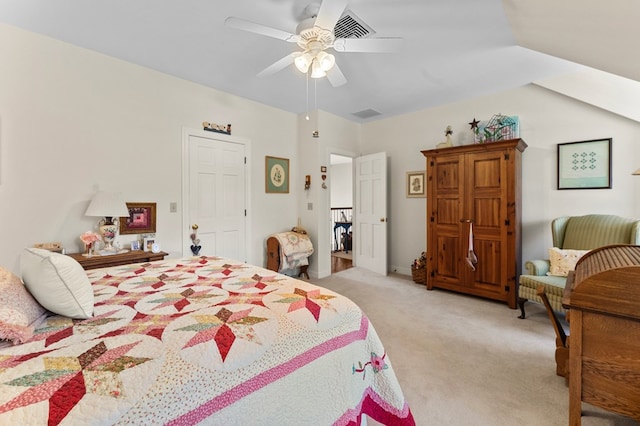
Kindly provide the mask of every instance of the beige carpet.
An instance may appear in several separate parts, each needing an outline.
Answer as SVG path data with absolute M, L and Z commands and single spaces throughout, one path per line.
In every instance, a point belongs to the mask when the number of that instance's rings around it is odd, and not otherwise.
M 367 315 L 384 343 L 390 360 L 414 415 L 417 425 L 454 426 L 483 426 L 508 425 L 563 426 L 568 424 L 568 390 L 564 379 L 555 374 L 555 336 L 543 306 L 527 303 L 527 320 L 517 319 L 519 311 L 509 309 L 505 304 L 440 290 L 427 291 L 424 286 L 414 283 L 409 276 L 393 275 L 386 277 L 355 267 L 322 279 L 311 281 L 347 296 L 359 305 Z M 583 404 L 583 426 L 619 426 L 640 425 L 632 421 Z

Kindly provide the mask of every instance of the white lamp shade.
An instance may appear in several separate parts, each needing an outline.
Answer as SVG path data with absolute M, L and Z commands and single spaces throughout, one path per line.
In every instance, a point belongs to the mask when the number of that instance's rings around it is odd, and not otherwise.
M 85 213 L 86 216 L 103 217 L 125 217 L 129 216 L 129 212 L 127 206 L 120 193 L 115 193 L 103 191 L 100 191 L 94 195 Z
M 296 67 L 299 71 L 303 73 L 307 73 L 308 69 L 311 64 L 313 58 L 311 56 L 308 52 L 298 56 L 294 59 L 294 63 Z
M 326 72 L 321 68 L 320 64 L 317 59 L 318 58 L 314 58 L 311 65 L 311 70 L 312 68 L 311 74 L 311 78 L 320 78 L 326 76 Z
M 316 58 L 319 63 L 320 67 L 324 72 L 328 71 L 333 67 L 335 63 L 335 56 L 324 51 L 320 51 L 322 52 L 319 52 Z

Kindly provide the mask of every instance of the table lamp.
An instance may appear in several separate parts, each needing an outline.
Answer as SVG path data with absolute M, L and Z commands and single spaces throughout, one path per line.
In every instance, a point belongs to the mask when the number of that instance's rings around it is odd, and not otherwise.
M 99 231 L 105 244 L 104 251 L 116 251 L 112 244 L 115 238 L 119 228 L 119 217 L 129 217 L 129 212 L 127 206 L 119 193 L 115 193 L 103 191 L 99 191 L 93 197 L 85 213 L 86 216 L 103 217 L 99 222 Z

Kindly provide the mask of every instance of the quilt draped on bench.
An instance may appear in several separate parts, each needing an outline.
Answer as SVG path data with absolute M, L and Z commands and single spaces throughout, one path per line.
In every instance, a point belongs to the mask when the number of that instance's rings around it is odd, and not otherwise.
M 308 257 L 315 251 L 308 235 L 294 232 L 284 232 L 272 235 L 279 241 L 280 249 L 280 272 L 291 269 L 294 269 L 301 266 L 308 265 Z

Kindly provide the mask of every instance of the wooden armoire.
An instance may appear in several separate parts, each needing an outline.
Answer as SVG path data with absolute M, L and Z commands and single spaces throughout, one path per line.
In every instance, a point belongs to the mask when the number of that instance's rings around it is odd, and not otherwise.
M 515 139 L 421 151 L 426 158 L 427 227 L 427 289 L 440 288 L 506 302 L 510 308 L 516 309 L 517 281 L 521 271 L 521 155 L 528 145 L 521 139 Z M 470 244 L 474 254 L 469 253 Z

